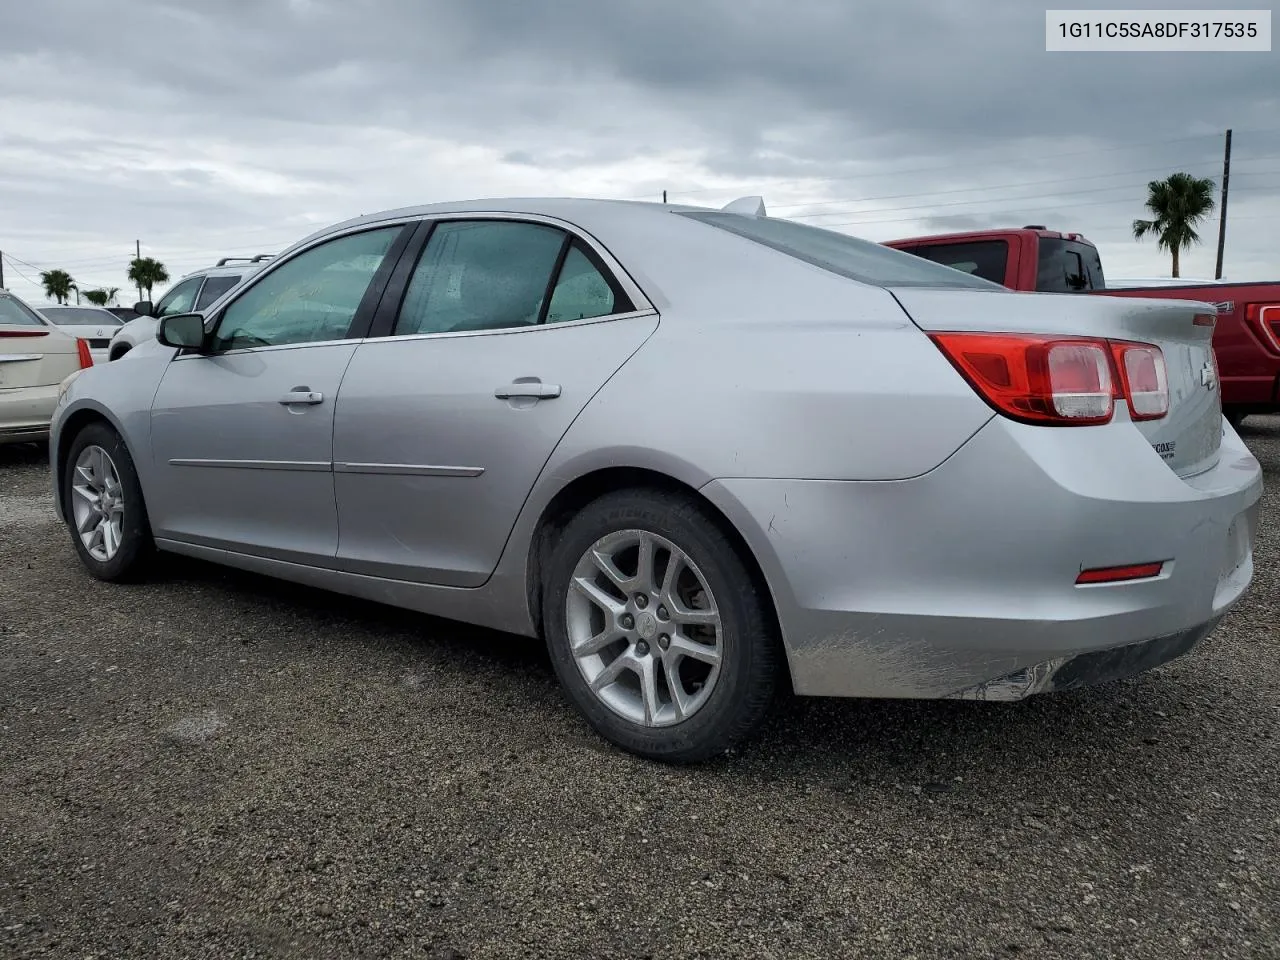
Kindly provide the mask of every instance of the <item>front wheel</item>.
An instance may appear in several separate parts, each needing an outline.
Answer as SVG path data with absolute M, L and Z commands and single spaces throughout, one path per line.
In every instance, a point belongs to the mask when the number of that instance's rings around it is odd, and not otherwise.
M 722 753 L 756 731 L 775 692 L 781 659 L 780 646 L 767 602 L 732 541 L 690 497 L 657 491 L 631 490 L 606 495 L 586 506 L 566 527 L 553 551 L 544 585 L 545 628 L 551 659 L 568 696 L 596 731 L 617 746 L 647 758 L 677 763 L 697 762 Z
M 74 439 L 69 450 L 64 476 L 64 512 L 74 546 L 83 564 L 94 577 L 105 581 L 126 582 L 141 577 L 154 550 L 148 515 L 134 464 L 122 438 L 109 425 L 99 422 L 85 427 Z

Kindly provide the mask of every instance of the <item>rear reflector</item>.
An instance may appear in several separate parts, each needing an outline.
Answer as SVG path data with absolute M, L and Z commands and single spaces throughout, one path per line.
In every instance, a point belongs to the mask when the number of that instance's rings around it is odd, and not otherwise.
M 77 338 L 76 342 L 80 366 L 81 370 L 93 366 L 93 360 L 88 341 L 82 338 Z
M 35 329 L 31 330 L 7 330 L 9 331 L 0 330 L 0 337 L 12 337 L 16 338 L 27 337 L 38 337 L 47 336 L 50 332 L 44 329 Z
M 1141 564 L 1083 570 L 1077 577 L 1076 584 L 1095 584 L 1121 582 L 1155 577 L 1160 574 L 1164 566 L 1163 562 Z
M 1193 317 L 1193 324 L 1199 326 L 1206 326 L 1215 327 L 1217 318 L 1216 314 L 1198 314 Z

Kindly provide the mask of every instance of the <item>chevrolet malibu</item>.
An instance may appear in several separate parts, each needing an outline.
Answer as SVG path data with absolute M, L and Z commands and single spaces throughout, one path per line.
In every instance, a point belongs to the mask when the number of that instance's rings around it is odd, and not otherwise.
M 1205 304 L 1019 293 L 876 244 L 767 216 L 757 197 L 718 210 L 614 201 L 516 200 L 432 205 L 360 217 L 307 237 L 202 312 L 164 317 L 152 348 L 135 351 L 134 362 L 91 367 L 63 385 L 50 444 L 57 505 L 82 564 L 104 581 L 137 579 L 158 550 L 181 554 L 544 640 L 568 698 L 600 734 L 628 751 L 676 763 L 716 756 L 755 730 L 777 690 L 827 696 L 1010 700 L 1136 674 L 1187 652 L 1209 633 L 1249 586 L 1261 467 L 1223 419 Z

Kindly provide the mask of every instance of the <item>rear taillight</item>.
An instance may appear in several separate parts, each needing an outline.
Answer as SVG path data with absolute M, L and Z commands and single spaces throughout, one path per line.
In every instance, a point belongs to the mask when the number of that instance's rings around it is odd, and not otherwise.
M 40 337 L 49 335 L 49 331 L 44 329 L 35 329 L 33 330 L 18 330 L 0 331 L 0 337 L 12 337 L 16 338 L 31 337 Z
M 1264 339 L 1264 343 L 1277 352 L 1280 352 L 1280 304 L 1249 304 L 1246 309 L 1246 318 L 1250 325 L 1257 329 Z
M 931 338 L 978 393 L 1002 414 L 1023 422 L 1042 425 L 1083 426 L 1110 422 L 1117 399 L 1126 399 L 1133 419 L 1158 419 L 1168 412 L 1167 372 L 1162 351 L 1155 345 L 1088 338 L 1045 337 L 1032 335 L 956 332 L 931 334 Z
M 80 366 L 81 370 L 93 366 L 93 360 L 88 341 L 77 337 L 76 343 Z
M 1168 413 L 1169 399 L 1167 371 L 1162 352 L 1158 347 L 1147 345 L 1112 341 L 1112 351 L 1116 367 L 1120 375 L 1121 395 L 1127 398 L 1131 419 L 1138 421 L 1160 419 Z

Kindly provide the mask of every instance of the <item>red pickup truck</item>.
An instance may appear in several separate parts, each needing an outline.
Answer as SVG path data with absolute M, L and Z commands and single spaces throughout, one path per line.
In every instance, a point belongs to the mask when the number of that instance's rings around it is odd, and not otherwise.
M 1214 304 L 1218 312 L 1213 343 L 1220 371 L 1224 414 L 1236 426 L 1248 414 L 1280 412 L 1280 282 L 1236 283 L 1203 283 L 1107 288 L 1097 247 L 1077 233 L 1059 233 L 1041 226 L 927 236 L 890 241 L 884 244 L 988 279 L 1018 291 L 1077 292 L 1105 295 L 1192 300 Z

